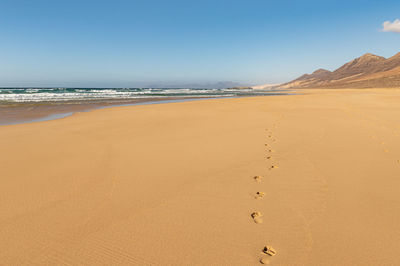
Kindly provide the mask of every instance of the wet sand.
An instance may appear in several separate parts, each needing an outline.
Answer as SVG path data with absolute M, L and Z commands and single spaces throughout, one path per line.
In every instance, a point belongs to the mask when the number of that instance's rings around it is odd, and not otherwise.
M 316 90 L 302 91 L 302 95 L 239 98 L 110 108 L 75 114 L 66 118 L 50 121 L 0 127 L 0 265 L 258 265 L 262 262 L 271 265 L 396 265 L 398 261 L 397 248 L 400 237 L 400 105 L 400 90 L 369 89 L 365 90 Z
M 77 112 L 84 112 L 101 108 L 124 105 L 132 105 L 155 102 L 187 100 L 203 99 L 201 98 L 179 97 L 164 97 L 162 98 L 144 98 L 121 100 L 104 100 L 78 101 L 56 102 L 21 103 L 4 103 L 0 104 L 0 125 L 4 125 L 17 124 L 35 121 L 48 120 L 52 120 L 58 117 L 68 116 Z
M 116 99 L 84 100 L 57 101 L 37 102 L 0 102 L 0 126 L 51 120 L 65 117 L 77 112 L 84 112 L 98 109 L 111 107 L 158 103 L 164 103 L 186 101 L 190 101 L 210 99 L 227 98 L 232 98 L 232 96 L 185 96 L 173 97 L 167 96 L 169 97 L 154 97 L 138 98 Z M 272 96 L 285 95 L 291 93 L 288 91 L 283 92 L 277 90 L 271 91 L 258 92 L 258 95 L 249 93 L 248 95 L 236 96 L 234 97 L 260 97 L 257 95 L 268 96 Z

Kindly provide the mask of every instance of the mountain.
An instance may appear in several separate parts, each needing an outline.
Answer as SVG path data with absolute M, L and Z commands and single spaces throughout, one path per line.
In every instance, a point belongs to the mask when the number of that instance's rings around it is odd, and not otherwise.
M 347 63 L 332 72 L 324 69 L 320 69 L 310 74 L 306 74 L 292 81 L 278 86 L 281 88 L 352 88 L 393 87 L 400 87 L 400 53 L 397 54 L 387 59 L 383 57 L 368 53 Z

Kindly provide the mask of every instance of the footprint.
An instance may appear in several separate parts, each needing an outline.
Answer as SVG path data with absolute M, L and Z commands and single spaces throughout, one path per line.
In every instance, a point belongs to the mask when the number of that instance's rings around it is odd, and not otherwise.
M 272 149 L 268 150 L 268 152 L 272 153 L 276 151 L 273 150 Z
M 266 257 L 264 257 L 260 259 L 260 263 L 262 264 L 266 264 L 266 265 L 270 263 L 270 260 Z
M 261 182 L 262 177 L 260 176 L 254 176 L 255 181 L 257 182 Z
M 275 256 L 276 254 L 276 253 L 275 249 L 270 246 L 265 246 L 263 250 L 264 253 L 270 256 Z
M 265 195 L 265 193 L 263 192 L 257 192 L 255 198 L 256 199 L 260 199 L 264 197 Z
M 253 212 L 251 215 L 251 216 L 253 219 L 255 223 L 259 224 L 263 222 L 262 217 L 261 219 L 262 214 L 260 212 L 256 211 L 257 212 Z
M 275 169 L 277 169 L 279 167 L 275 165 L 272 165 L 270 168 L 270 170 Z
M 266 159 L 271 159 L 271 156 L 267 156 Z
M 257 217 L 253 219 L 256 224 L 260 224 L 264 222 L 263 221 L 261 217 Z

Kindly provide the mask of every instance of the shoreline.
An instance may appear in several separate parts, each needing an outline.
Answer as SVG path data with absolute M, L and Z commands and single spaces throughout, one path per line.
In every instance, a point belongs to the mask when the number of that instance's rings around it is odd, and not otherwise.
M 147 104 L 152 104 L 180 100 L 184 101 L 192 98 L 184 99 L 173 98 L 171 99 L 155 98 L 153 99 L 145 99 L 121 101 L 105 102 L 107 101 L 97 102 L 59 102 L 53 103 L 49 102 L 37 103 L 26 103 L 11 105 L 13 106 L 5 105 L 1 106 L 4 112 L 8 112 L 11 113 L 0 118 L 0 126 L 30 123 L 53 120 L 67 117 L 80 112 L 88 112 L 99 109 L 123 106 Z
M 12 103 L 0 104 L 0 110 L 4 114 L 0 116 L 0 126 L 12 125 L 48 121 L 67 117 L 79 112 L 89 112 L 93 110 L 124 106 L 129 106 L 153 104 L 158 104 L 190 101 L 207 100 L 231 98 L 252 97 L 274 96 L 285 95 L 289 95 L 291 92 L 278 92 L 274 91 L 264 95 L 236 96 L 206 97 L 177 97 L 147 98 L 112 100 L 114 101 L 81 101 L 59 102 L 48 102 L 26 103 Z

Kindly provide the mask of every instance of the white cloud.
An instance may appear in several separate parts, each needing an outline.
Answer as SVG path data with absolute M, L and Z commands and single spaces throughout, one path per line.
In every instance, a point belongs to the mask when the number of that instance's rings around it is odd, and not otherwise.
M 393 32 L 400 33 L 400 19 L 397 19 L 392 22 L 388 21 L 385 21 L 383 24 L 383 31 L 386 32 Z

